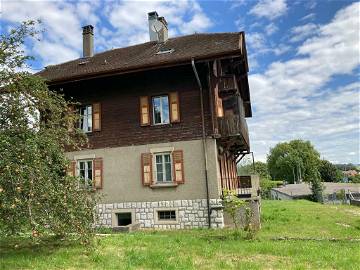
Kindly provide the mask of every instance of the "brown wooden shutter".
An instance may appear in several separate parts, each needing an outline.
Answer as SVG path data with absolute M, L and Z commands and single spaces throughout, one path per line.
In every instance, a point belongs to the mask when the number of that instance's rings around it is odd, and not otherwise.
M 170 112 L 170 117 L 171 123 L 181 122 L 180 121 L 180 110 L 179 97 L 178 92 L 172 92 L 169 94 Z
M 93 122 L 92 131 L 101 131 L 101 104 L 99 103 L 94 103 L 93 106 L 93 115 L 92 113 L 93 120 L 92 118 Z
M 174 181 L 177 183 L 184 183 L 185 179 L 184 178 L 184 172 L 183 155 L 183 151 L 181 150 L 176 150 L 172 152 L 173 166 Z
M 145 126 L 150 125 L 150 115 L 149 100 L 148 96 L 141 96 L 140 99 L 140 124 L 141 126 Z
M 101 189 L 103 185 L 103 159 L 101 158 L 95 158 L 93 162 L 94 178 L 94 188 L 97 189 Z
M 222 100 L 219 96 L 218 92 L 219 92 L 218 88 L 218 84 L 215 88 L 215 102 L 216 116 L 219 117 L 223 117 L 224 115 Z
M 148 186 L 152 184 L 152 154 L 150 153 L 142 153 L 141 156 L 142 177 L 142 181 L 143 185 Z
M 71 177 L 74 177 L 75 175 L 76 161 L 70 161 L 70 163 L 67 171 L 67 175 Z

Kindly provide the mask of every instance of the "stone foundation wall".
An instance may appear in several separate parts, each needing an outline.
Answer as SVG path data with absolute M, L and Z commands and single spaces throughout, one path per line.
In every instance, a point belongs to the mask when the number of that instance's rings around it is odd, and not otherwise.
M 100 204 L 97 206 L 98 220 L 98 225 L 105 227 L 117 227 L 117 222 L 116 213 L 121 212 L 126 212 L 128 209 L 132 214 L 133 223 L 139 223 L 141 228 L 172 229 L 199 228 L 204 228 L 208 227 L 208 222 L 207 201 L 204 199 L 197 199 L 195 200 L 179 200 L 169 201 L 147 202 L 132 202 L 120 203 Z M 217 208 L 211 211 L 211 224 L 213 228 L 224 228 L 224 218 L 222 209 Z M 176 210 L 176 221 L 157 221 L 158 210 Z M 221 199 L 210 199 L 210 207 L 215 207 L 221 205 Z

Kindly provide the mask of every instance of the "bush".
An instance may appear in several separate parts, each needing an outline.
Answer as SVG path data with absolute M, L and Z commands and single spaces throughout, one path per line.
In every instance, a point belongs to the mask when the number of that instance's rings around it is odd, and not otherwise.
M 283 184 L 283 182 L 281 181 L 274 181 L 266 178 L 262 178 L 260 179 L 261 197 L 264 199 L 270 199 L 271 197 L 271 189 L 274 188 L 275 188 Z

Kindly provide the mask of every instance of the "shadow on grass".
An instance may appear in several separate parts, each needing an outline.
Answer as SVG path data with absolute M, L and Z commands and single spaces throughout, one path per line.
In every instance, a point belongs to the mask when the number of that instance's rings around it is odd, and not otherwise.
M 5 258 L 16 257 L 20 255 L 23 256 L 49 256 L 58 250 L 73 247 L 80 247 L 81 245 L 78 241 L 70 239 L 71 240 L 65 240 L 52 236 L 48 236 L 44 237 L 34 240 L 29 237 L 24 236 L 22 237 L 8 237 L 0 238 L 0 257 Z

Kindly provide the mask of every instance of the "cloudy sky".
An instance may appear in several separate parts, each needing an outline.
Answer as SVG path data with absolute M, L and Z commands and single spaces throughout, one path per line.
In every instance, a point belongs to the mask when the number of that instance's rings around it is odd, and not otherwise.
M 270 147 L 280 142 L 298 138 L 310 140 L 320 152 L 322 157 L 338 163 L 359 163 L 360 125 L 359 121 L 360 87 L 359 23 L 360 4 L 352 1 L 273 0 L 203 1 L 198 0 L 157 2 L 153 1 L 36 1 L 0 0 L 0 13 L 1 32 L 6 31 L 20 22 L 29 19 L 41 19 L 44 32 L 40 42 L 28 42 L 25 47 L 26 52 L 35 56 L 37 60 L 31 63 L 32 70 L 36 71 L 49 64 L 55 64 L 80 57 L 82 48 L 81 26 L 91 24 L 95 26 L 95 50 L 99 52 L 110 49 L 148 41 L 147 24 L 147 12 L 155 10 L 168 21 L 171 37 L 199 32 L 224 32 L 245 31 L 249 57 L 250 72 L 249 78 L 253 111 L 253 118 L 248 120 L 252 147 L 256 159 L 265 160 Z

